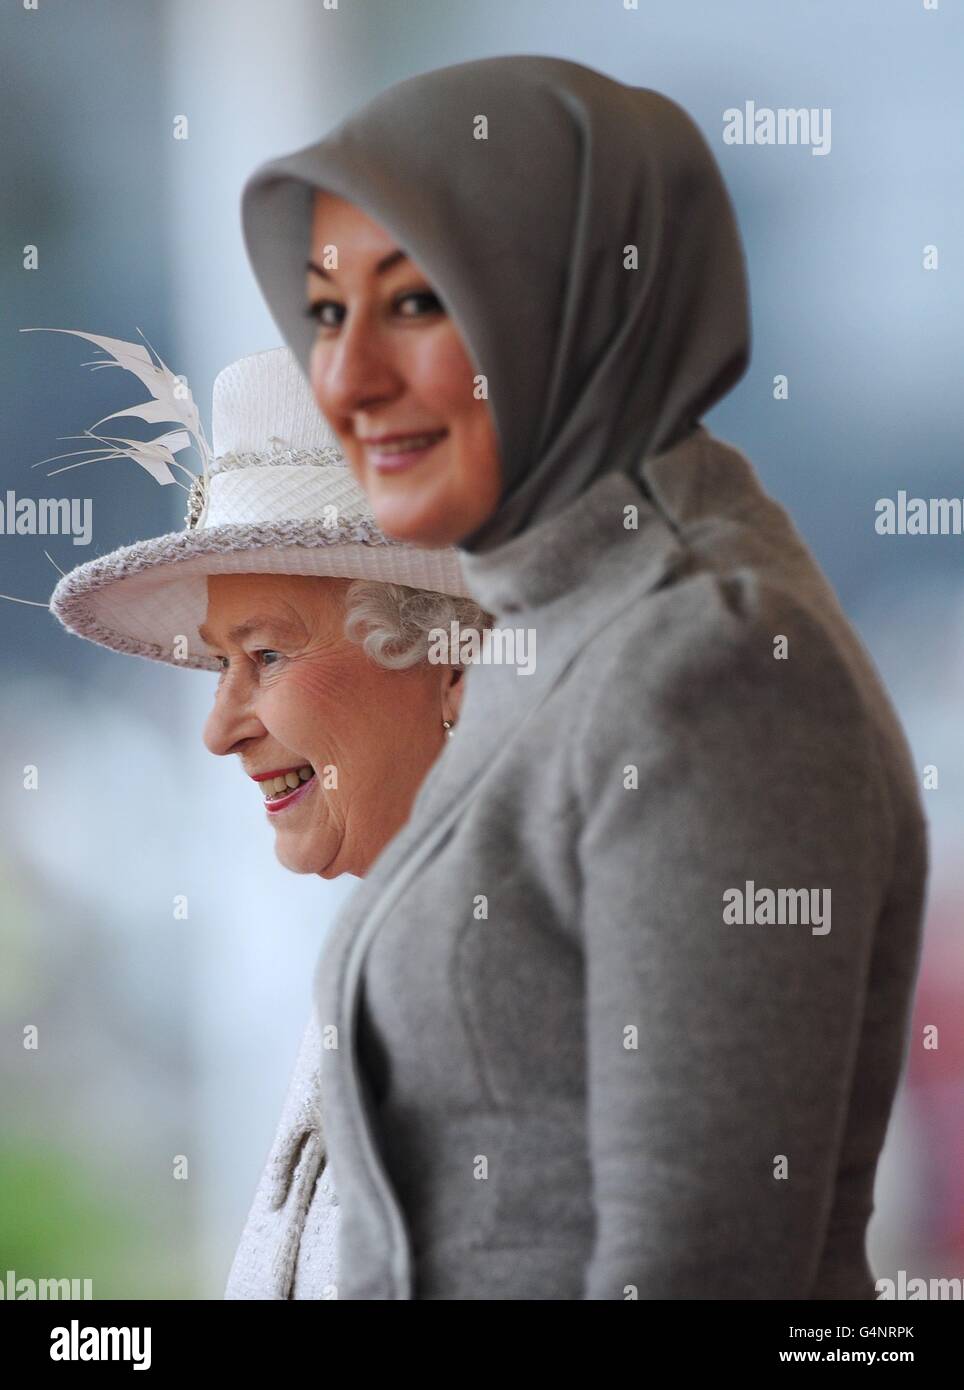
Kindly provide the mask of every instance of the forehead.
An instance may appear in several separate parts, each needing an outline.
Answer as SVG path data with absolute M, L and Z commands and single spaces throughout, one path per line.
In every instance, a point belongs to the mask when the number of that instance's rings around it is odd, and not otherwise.
M 313 202 L 312 225 L 312 246 L 338 244 L 340 255 L 348 251 L 381 255 L 395 246 L 395 240 L 389 232 L 354 204 L 333 194 L 317 190 Z
M 337 622 L 341 595 L 348 581 L 309 576 L 291 576 L 272 574 L 225 574 L 209 576 L 207 580 L 207 606 L 205 619 L 198 630 L 202 640 L 211 644 L 228 639 L 239 640 L 254 631 L 270 631 L 287 635 L 303 635 Z

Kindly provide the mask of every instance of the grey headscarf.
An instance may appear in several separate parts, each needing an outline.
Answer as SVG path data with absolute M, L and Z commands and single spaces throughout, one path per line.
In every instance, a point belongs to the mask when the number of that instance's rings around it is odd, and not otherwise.
M 324 189 L 352 202 L 385 228 L 421 267 L 457 325 L 477 370 L 485 375 L 501 451 L 504 485 L 498 509 L 480 529 L 458 542 L 467 551 L 487 551 L 566 505 L 604 471 L 638 472 L 641 461 L 682 439 L 742 375 L 749 359 L 749 303 L 741 242 L 726 187 L 704 138 L 681 106 L 655 91 L 630 87 L 583 65 L 555 58 L 518 55 L 457 64 L 399 82 L 348 118 L 317 144 L 259 167 L 244 187 L 241 214 L 248 253 L 263 294 L 285 339 L 306 372 L 316 326 L 305 314 L 305 287 L 314 189 Z M 625 268 L 626 247 L 638 247 L 638 269 Z M 487 138 L 477 138 L 481 116 L 487 121 Z

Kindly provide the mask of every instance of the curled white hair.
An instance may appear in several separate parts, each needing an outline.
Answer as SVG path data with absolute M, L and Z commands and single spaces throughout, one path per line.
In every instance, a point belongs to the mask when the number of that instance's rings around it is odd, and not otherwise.
M 370 659 L 382 667 L 398 670 L 410 668 L 428 659 L 429 636 L 433 629 L 444 629 L 447 635 L 454 620 L 461 628 L 474 628 L 480 631 L 492 624 L 492 617 L 471 598 L 413 588 L 400 584 L 367 580 L 354 580 L 346 591 L 345 635 L 360 644 Z

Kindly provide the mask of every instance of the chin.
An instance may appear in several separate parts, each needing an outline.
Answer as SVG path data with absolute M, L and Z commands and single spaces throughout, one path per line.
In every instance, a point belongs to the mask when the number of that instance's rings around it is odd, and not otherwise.
M 454 543 L 462 532 L 453 525 L 451 513 L 435 499 L 422 503 L 416 498 L 406 498 L 393 494 L 387 496 L 373 493 L 370 500 L 377 524 L 387 534 L 396 539 L 431 549 L 442 549 Z
M 333 880 L 342 876 L 346 873 L 352 872 L 341 868 L 337 868 L 331 863 L 323 867 L 314 868 L 309 871 L 326 880 Z
M 333 869 L 332 864 L 335 855 L 308 848 L 298 849 L 279 842 L 276 846 L 276 857 L 281 866 L 291 872 L 298 874 L 313 874 L 328 878 L 337 877 L 340 872 Z

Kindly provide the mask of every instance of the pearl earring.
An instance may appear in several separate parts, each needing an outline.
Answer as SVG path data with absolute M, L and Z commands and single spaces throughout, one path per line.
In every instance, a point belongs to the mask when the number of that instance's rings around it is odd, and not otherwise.
M 453 737 L 454 730 L 452 722 L 443 719 L 442 723 L 445 734 L 449 740 Z

